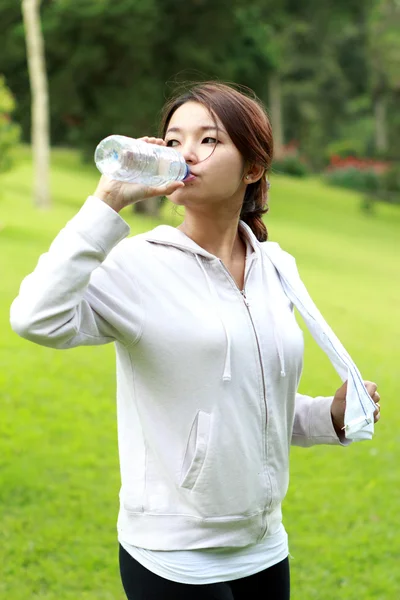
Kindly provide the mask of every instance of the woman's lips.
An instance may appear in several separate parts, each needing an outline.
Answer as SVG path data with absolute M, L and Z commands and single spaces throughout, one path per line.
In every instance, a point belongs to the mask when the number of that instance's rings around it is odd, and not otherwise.
M 185 183 L 189 183 L 187 182 L 194 181 L 197 177 L 195 175 L 191 174 L 182 181 Z

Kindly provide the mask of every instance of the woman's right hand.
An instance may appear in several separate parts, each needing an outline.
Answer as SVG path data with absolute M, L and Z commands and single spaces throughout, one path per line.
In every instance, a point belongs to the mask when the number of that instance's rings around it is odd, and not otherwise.
M 177 189 L 186 185 L 181 181 L 173 181 L 161 186 L 147 186 L 143 184 L 129 183 L 118 181 L 102 175 L 94 195 L 106 203 L 117 212 L 129 205 L 134 204 L 142 200 L 152 197 L 170 195 Z M 144 137 L 140 140 L 159 145 L 166 145 L 163 139 L 150 137 Z

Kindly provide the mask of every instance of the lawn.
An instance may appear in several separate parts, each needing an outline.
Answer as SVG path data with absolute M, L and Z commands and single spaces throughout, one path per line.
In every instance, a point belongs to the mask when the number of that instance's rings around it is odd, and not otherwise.
M 115 525 L 118 506 L 119 475 L 116 438 L 114 352 L 112 346 L 84 348 L 61 352 L 35 346 L 13 335 L 8 323 L 9 306 L 23 277 L 30 272 L 59 229 L 75 213 L 96 184 L 98 174 L 91 165 L 82 166 L 74 153 L 58 150 L 52 154 L 52 185 L 55 207 L 46 213 L 35 210 L 31 204 L 31 165 L 28 149 L 22 149 L 17 169 L 0 176 L 0 258 L 2 278 L 0 360 L 1 419 L 0 424 L 0 598 L 15 600 L 122 600 L 124 596 L 119 582 Z M 400 417 L 396 405 L 400 381 L 400 208 L 379 204 L 373 216 L 361 213 L 359 195 L 323 186 L 317 179 L 299 180 L 279 176 L 272 179 L 270 214 L 266 218 L 271 238 L 296 256 L 301 274 L 318 306 L 357 363 L 365 379 L 377 380 L 382 398 L 382 417 L 372 442 L 363 442 L 344 448 L 292 449 L 291 486 L 284 507 L 285 524 L 290 536 L 293 600 L 397 600 L 400 596 L 400 468 Z M 305 369 L 299 391 L 313 395 L 331 395 L 341 383 L 327 359 L 306 333 Z M 124 211 L 134 234 L 151 228 L 159 222 Z M 166 205 L 163 221 L 174 224 L 178 218 Z

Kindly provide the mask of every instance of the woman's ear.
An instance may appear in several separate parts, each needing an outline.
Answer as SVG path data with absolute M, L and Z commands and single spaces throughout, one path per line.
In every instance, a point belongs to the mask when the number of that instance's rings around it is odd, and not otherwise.
M 265 172 L 265 168 L 262 165 L 258 164 L 252 164 L 254 165 L 250 165 L 245 169 L 244 182 L 247 184 L 251 184 L 256 182 L 261 179 Z

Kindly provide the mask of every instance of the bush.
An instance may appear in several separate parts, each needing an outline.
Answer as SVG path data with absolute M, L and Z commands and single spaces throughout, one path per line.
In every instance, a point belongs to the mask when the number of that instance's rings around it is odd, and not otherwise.
M 306 177 L 309 173 L 309 169 L 303 157 L 301 156 L 296 142 L 292 142 L 284 147 L 282 156 L 273 160 L 272 167 L 272 172 L 276 174 L 284 174 L 296 177 Z
M 338 157 L 342 158 L 353 157 L 360 157 L 365 154 L 365 150 L 363 142 L 359 140 L 341 140 L 330 143 L 326 149 L 325 154 L 330 164 L 332 157 Z
M 376 171 L 372 170 L 360 169 L 356 167 L 350 166 L 345 168 L 331 169 L 325 173 L 324 178 L 327 183 L 331 185 L 343 187 L 354 190 L 365 192 L 374 192 L 379 190 L 381 186 L 380 176 Z
M 396 193 L 400 194 L 400 165 L 398 164 L 390 167 L 382 176 L 382 182 L 384 190 L 391 193 Z
M 12 152 L 14 148 L 18 143 L 20 139 L 20 127 L 11 121 L 11 115 L 15 108 L 15 104 L 14 99 L 10 91 L 6 86 L 4 76 L 0 76 L 0 172 L 7 170 L 12 166 L 13 161 Z
M 333 155 L 330 160 L 330 164 L 326 170 L 324 176 L 325 181 L 329 184 L 372 194 L 384 196 L 388 191 L 392 192 L 396 191 L 396 185 L 400 185 L 399 181 L 400 177 L 396 169 L 388 161 L 378 160 L 370 158 L 360 158 L 353 156 L 342 157 L 338 155 Z
M 272 171 L 276 174 L 284 174 L 296 177 L 304 177 L 309 174 L 308 168 L 300 158 L 296 156 L 292 156 L 288 155 L 288 156 L 273 161 L 272 167 Z

